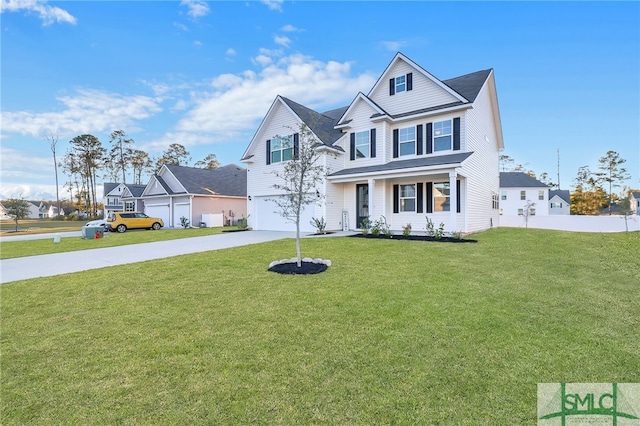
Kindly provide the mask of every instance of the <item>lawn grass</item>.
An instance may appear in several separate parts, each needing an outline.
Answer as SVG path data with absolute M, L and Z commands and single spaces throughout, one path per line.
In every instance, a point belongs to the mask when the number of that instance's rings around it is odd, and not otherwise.
M 81 220 L 64 220 L 42 219 L 23 219 L 18 221 L 18 231 L 16 231 L 16 225 L 14 220 L 0 220 L 0 236 L 19 235 L 38 233 L 42 233 L 59 232 L 79 230 L 86 224 L 89 219 Z
M 138 230 L 132 230 L 121 234 L 109 232 L 105 233 L 103 238 L 97 239 L 83 239 L 79 237 L 62 237 L 60 243 L 54 243 L 54 237 L 35 240 L 0 242 L 0 259 L 5 259 L 28 256 L 94 249 L 141 243 L 160 241 L 219 234 L 226 230 L 238 229 L 234 227 L 171 229 L 164 229 L 156 231 Z
M 293 239 L 165 259 L 61 276 L 0 285 L 2 316 L 2 384 L 0 390 L 3 425 L 22 424 L 349 424 L 353 425 L 404 424 L 522 425 L 536 423 L 536 385 L 542 382 L 640 382 L 640 305 L 639 266 L 640 233 L 590 234 L 518 229 L 498 229 L 474 235 L 478 244 L 455 244 L 345 238 L 303 239 L 303 255 L 332 259 L 333 265 L 323 274 L 308 276 L 282 276 L 266 271 L 269 261 L 289 257 L 295 252 Z

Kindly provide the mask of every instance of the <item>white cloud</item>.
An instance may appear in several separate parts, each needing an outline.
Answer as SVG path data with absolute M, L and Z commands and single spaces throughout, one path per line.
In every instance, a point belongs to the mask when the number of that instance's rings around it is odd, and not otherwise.
M 42 151 L 29 146 L 22 150 L 1 146 L 0 149 L 0 168 L 2 171 L 2 185 L 0 185 L 0 198 L 17 198 L 21 197 L 27 199 L 55 199 L 55 184 L 25 184 L 17 182 L 50 182 L 54 181 L 54 172 L 53 159 L 52 155 L 46 157 L 42 156 Z M 44 140 L 33 143 L 47 144 Z M 60 187 L 61 197 L 63 189 L 61 183 Z M 59 170 L 59 177 L 62 177 L 62 172 Z
M 199 48 L 203 46 L 203 43 L 197 40 L 195 41 L 193 42 L 195 43 L 193 43 L 195 47 Z
M 401 50 L 402 47 L 406 45 L 406 42 L 400 41 L 382 41 L 381 44 L 388 50 L 392 52 L 396 52 L 400 50 Z
M 376 76 L 369 74 L 351 76 L 351 63 L 325 62 L 315 60 L 311 57 L 298 54 L 271 60 L 259 73 L 247 71 L 239 75 L 220 75 L 212 81 L 210 92 L 199 92 L 192 100 L 193 106 L 174 127 L 161 138 L 149 144 L 147 148 L 151 150 L 160 150 L 172 143 L 177 142 L 187 146 L 228 142 L 240 138 L 248 142 L 276 96 L 281 95 L 307 106 L 321 111 L 339 106 L 346 106 L 359 91 L 367 91 L 376 82 Z
M 298 28 L 290 24 L 287 24 L 281 28 L 281 31 L 286 32 L 295 32 L 300 31 Z
M 274 42 L 279 45 L 281 45 L 285 47 L 289 47 L 291 41 L 288 37 L 284 36 L 280 36 L 276 35 L 274 38 Z
M 262 3 L 266 5 L 269 9 L 278 11 L 282 11 L 282 5 L 284 2 L 284 0 L 261 0 Z
M 187 26 L 181 23 L 175 22 L 173 22 L 173 26 L 184 32 L 188 32 L 189 31 Z
M 235 56 L 237 54 L 235 50 L 232 48 L 230 48 L 225 52 L 226 56 L 230 57 L 231 56 Z
M 0 13 L 4 13 L 5 11 L 16 12 L 20 11 L 33 12 L 39 15 L 40 18 L 45 26 L 55 23 L 68 23 L 74 25 L 76 24 L 76 18 L 74 17 L 67 11 L 58 7 L 50 6 L 47 4 L 46 0 L 0 0 Z
M 66 107 L 63 111 L 38 113 L 29 111 L 1 112 L 3 126 L 2 133 L 29 135 L 38 137 L 51 131 L 62 135 L 67 134 L 89 133 L 110 130 L 116 128 L 125 128 L 132 130 L 135 122 L 149 117 L 161 111 L 160 103 L 163 99 L 144 96 L 126 96 L 89 89 L 79 89 L 76 96 L 62 96 L 57 99 Z
M 182 0 L 180 4 L 188 8 L 187 14 L 193 18 L 197 18 L 205 16 L 209 14 L 210 9 L 206 1 L 202 0 Z

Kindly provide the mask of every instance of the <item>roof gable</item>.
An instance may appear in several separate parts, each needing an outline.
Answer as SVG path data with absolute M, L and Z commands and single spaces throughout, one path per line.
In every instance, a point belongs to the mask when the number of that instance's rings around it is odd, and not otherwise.
M 549 193 L 549 200 L 556 196 L 564 201 L 568 204 L 570 204 L 570 191 L 568 190 L 551 190 Z

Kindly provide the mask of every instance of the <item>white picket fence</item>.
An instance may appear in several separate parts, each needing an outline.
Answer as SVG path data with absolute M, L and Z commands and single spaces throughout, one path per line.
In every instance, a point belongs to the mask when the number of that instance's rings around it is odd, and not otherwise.
M 613 232 L 640 231 L 640 216 L 627 216 L 626 221 L 624 216 L 615 215 L 609 216 L 585 216 L 563 215 L 550 215 L 548 216 L 530 216 L 527 224 L 523 216 L 500 216 L 499 226 L 504 227 L 532 228 L 584 232 Z

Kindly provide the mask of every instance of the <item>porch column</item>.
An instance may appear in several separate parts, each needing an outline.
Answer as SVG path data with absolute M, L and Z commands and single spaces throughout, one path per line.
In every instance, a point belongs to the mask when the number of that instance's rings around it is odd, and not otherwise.
M 373 213 L 374 211 L 374 206 L 373 202 L 374 196 L 373 196 L 375 180 L 373 179 L 368 179 L 368 198 L 369 214 L 369 218 L 372 222 L 374 219 Z
M 456 183 L 457 177 L 457 173 L 454 169 L 453 171 L 449 172 L 450 194 L 450 231 L 453 232 L 457 231 L 457 187 Z

